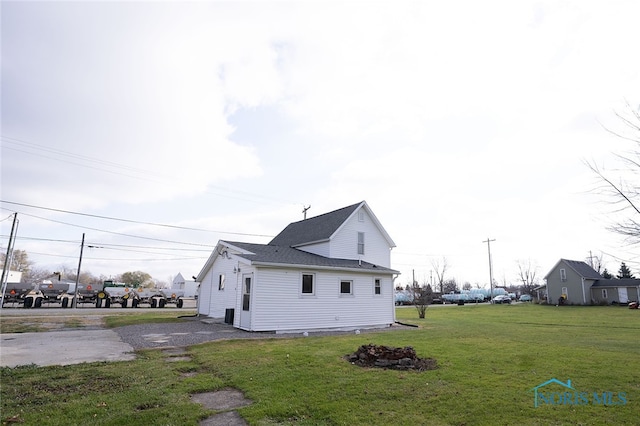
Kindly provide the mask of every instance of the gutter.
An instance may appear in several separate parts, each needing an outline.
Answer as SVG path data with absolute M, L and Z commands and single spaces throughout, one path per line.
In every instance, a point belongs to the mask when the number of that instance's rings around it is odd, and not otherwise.
M 279 268 L 302 269 L 330 270 L 335 271 L 337 270 L 342 271 L 369 273 L 375 273 L 389 275 L 400 274 L 400 272 L 385 267 L 375 268 L 369 268 L 365 269 L 356 267 L 340 267 L 304 264 L 288 264 L 268 262 L 251 261 L 251 265 L 258 266 Z

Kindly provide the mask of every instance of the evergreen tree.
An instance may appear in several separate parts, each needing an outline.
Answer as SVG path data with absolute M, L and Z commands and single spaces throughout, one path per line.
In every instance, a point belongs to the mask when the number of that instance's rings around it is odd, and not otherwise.
M 606 267 L 602 273 L 603 278 L 607 279 L 611 279 L 614 278 L 612 274 L 607 271 Z
M 620 268 L 616 277 L 619 279 L 631 279 L 635 278 L 628 267 L 626 266 L 625 262 L 622 262 Z

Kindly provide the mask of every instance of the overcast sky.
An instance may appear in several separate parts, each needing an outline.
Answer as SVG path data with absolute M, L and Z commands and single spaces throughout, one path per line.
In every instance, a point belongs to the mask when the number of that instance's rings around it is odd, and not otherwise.
M 82 233 L 87 235 L 82 270 L 109 276 L 132 270 L 144 271 L 165 282 L 180 272 L 186 277 L 197 275 L 218 239 L 266 243 L 289 223 L 301 219 L 305 204 L 311 217 L 365 200 L 398 246 L 392 252 L 392 267 L 402 272 L 398 282 L 429 281 L 433 261 L 449 263 L 446 278 L 488 286 L 489 276 L 487 238 L 491 242 L 494 276 L 499 284 L 517 282 L 518 263 L 532 262 L 541 279 L 560 258 L 579 260 L 602 253 L 610 271 L 617 271 L 623 259 L 639 274 L 638 251 L 607 230 L 615 210 L 593 189 L 599 184 L 584 163 L 589 160 L 610 171 L 619 166 L 613 153 L 625 153 L 635 147 L 605 131 L 622 126 L 615 113 L 640 106 L 639 1 L 405 1 L 121 2 L 1 2 L 2 45 L 2 251 L 6 249 L 13 211 L 20 220 L 16 248 L 26 250 L 39 267 L 77 269 Z M 103 219 L 95 216 L 122 218 L 131 222 Z M 83 213 L 75 215 L 41 208 Z

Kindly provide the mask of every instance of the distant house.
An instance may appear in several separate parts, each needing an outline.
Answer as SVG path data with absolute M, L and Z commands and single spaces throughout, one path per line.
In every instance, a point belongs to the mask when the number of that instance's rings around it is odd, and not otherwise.
M 220 240 L 196 279 L 201 285 L 198 310 L 200 315 L 222 319 L 238 328 L 251 331 L 267 331 L 284 332 L 327 329 L 347 329 L 390 326 L 395 320 L 394 293 L 393 281 L 398 272 L 390 268 L 390 250 L 396 246 L 365 201 L 331 212 L 290 224 L 268 244 L 256 244 Z
M 583 305 L 605 303 L 610 304 L 614 303 L 625 304 L 631 301 L 638 301 L 640 293 L 640 279 L 605 279 L 594 269 L 584 262 L 564 259 L 560 259 L 557 263 L 545 277 L 547 294 L 549 303 L 557 304 L 561 297 L 565 297 L 565 303 Z
M 180 290 L 184 291 L 184 297 L 189 298 L 193 298 L 197 296 L 199 288 L 199 283 L 193 280 L 186 280 L 179 272 L 173 280 L 171 289 Z

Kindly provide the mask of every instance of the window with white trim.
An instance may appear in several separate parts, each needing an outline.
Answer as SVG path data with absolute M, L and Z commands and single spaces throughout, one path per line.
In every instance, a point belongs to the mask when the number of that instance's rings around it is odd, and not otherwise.
M 562 282 L 567 281 L 566 270 L 564 269 L 560 269 L 560 278 Z
M 607 299 L 608 298 L 607 289 L 602 289 L 602 297 L 603 299 Z
M 218 289 L 219 291 L 224 290 L 225 284 L 225 276 L 224 274 L 220 274 L 219 277 L 219 285 Z
M 304 273 L 302 274 L 302 278 L 301 293 L 304 295 L 313 295 L 315 294 L 314 283 L 314 274 L 308 274 Z
M 340 295 L 353 295 L 353 281 L 349 280 L 341 280 L 340 283 Z
M 374 295 L 381 295 L 381 281 L 379 278 L 375 278 L 377 279 L 374 279 Z
M 358 213 L 358 221 L 360 222 L 364 222 L 364 211 L 362 210 L 361 209 Z
M 365 254 L 365 233 L 363 232 L 358 232 L 357 248 L 357 252 L 360 256 Z

